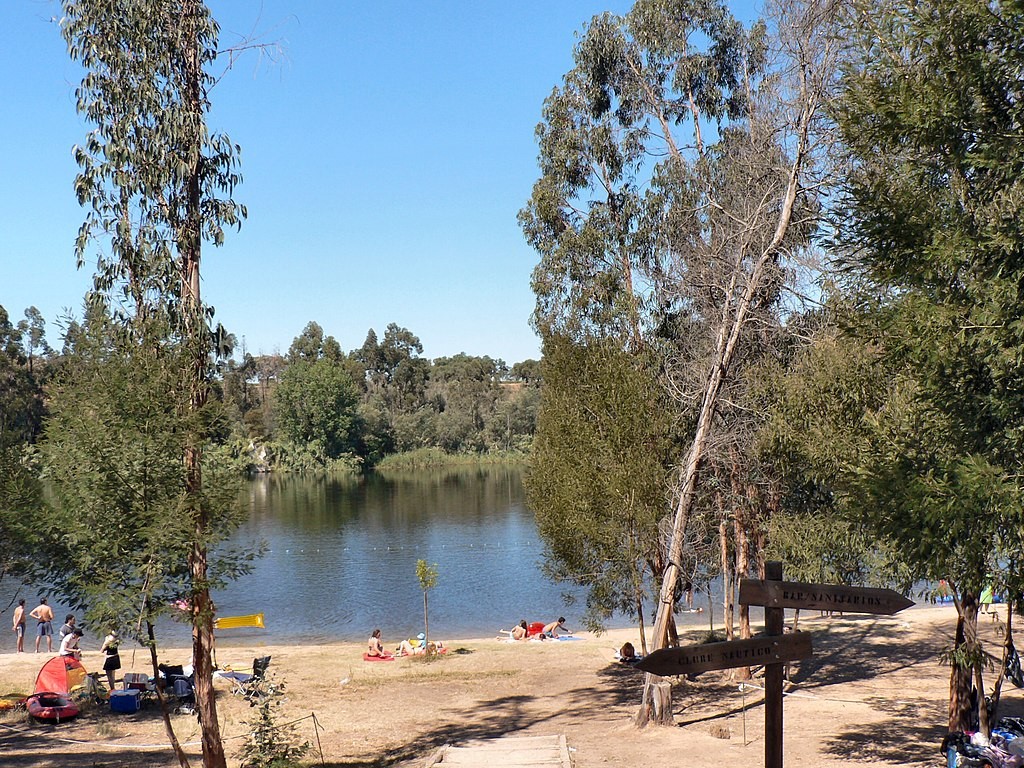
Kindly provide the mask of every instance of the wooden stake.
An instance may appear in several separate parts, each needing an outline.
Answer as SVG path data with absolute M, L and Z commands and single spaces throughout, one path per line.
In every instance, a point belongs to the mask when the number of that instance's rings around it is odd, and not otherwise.
M 783 684 L 784 664 L 771 663 L 765 665 L 765 768 L 783 768 Z M 769 636 L 781 636 L 784 632 L 784 609 L 765 607 L 765 633 Z M 781 581 L 783 577 L 783 566 L 781 562 L 771 561 L 765 564 L 765 581 Z

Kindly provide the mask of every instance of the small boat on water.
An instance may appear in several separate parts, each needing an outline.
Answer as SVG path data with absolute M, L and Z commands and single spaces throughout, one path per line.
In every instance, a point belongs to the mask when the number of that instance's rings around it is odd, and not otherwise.
M 75 717 L 80 714 L 79 709 L 67 695 L 53 692 L 39 692 L 28 697 L 26 701 L 26 707 L 30 716 L 38 720 L 58 723 Z

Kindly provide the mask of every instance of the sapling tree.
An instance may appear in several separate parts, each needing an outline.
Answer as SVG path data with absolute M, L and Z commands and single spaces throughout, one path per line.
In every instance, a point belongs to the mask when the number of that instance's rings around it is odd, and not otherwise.
M 416 575 L 421 588 L 423 592 L 424 616 L 424 646 L 429 640 L 428 603 L 428 592 L 436 586 L 438 577 L 438 571 L 437 564 L 429 564 L 423 559 L 418 559 L 416 569 Z

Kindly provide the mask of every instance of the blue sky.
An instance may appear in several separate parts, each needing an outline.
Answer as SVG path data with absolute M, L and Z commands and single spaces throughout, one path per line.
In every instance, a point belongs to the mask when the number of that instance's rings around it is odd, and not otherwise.
M 536 255 L 526 244 L 515 220 L 537 176 L 534 131 L 544 99 L 570 67 L 575 35 L 595 13 L 627 11 L 631 3 L 612 0 L 422 1 L 276 0 L 208 1 L 228 46 L 250 36 L 278 46 L 273 57 L 249 51 L 212 92 L 211 128 L 227 132 L 242 148 L 243 182 L 235 197 L 248 206 L 249 218 L 221 249 L 205 249 L 203 297 L 217 308 L 217 318 L 254 353 L 284 352 L 309 320 L 316 320 L 347 351 L 360 346 L 371 326 L 380 334 L 393 321 L 419 335 L 429 358 L 458 354 L 489 355 L 512 363 L 539 356 L 539 342 L 527 323 L 534 304 L 529 282 Z M 76 271 L 72 242 L 84 216 L 71 191 L 76 170 L 70 149 L 89 129 L 75 114 L 74 93 L 81 72 L 69 59 L 56 22 L 61 6 L 54 0 L 4 0 L 0 16 L 0 87 L 6 114 L 0 125 L 0 302 L 16 322 L 32 304 L 50 321 L 49 341 L 60 346 L 55 321 L 68 310 L 77 315 L 91 275 L 90 265 Z M 737 3 L 749 15 L 750 2 Z

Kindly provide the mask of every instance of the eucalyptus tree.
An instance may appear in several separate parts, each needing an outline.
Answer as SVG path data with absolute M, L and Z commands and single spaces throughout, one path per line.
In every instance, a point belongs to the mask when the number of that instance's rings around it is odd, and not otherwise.
M 437 358 L 432 361 L 426 394 L 437 414 L 434 420 L 437 444 L 449 452 L 482 451 L 487 447 L 485 429 L 494 412 L 501 396 L 500 379 L 506 369 L 504 362 L 485 356 L 473 356 L 462 353 L 449 357 Z
M 985 658 L 977 630 L 978 597 L 991 578 L 1010 595 L 1022 594 L 1024 483 L 1024 362 L 1024 326 L 1020 321 L 1024 267 L 1024 238 L 1021 234 L 1024 115 L 1019 72 L 1024 64 L 1024 8 L 1007 0 L 894 0 L 884 3 L 854 3 L 849 37 L 857 44 L 837 113 L 844 143 L 849 147 L 851 174 L 838 220 L 840 242 L 848 248 L 847 273 L 871 320 L 859 330 L 896 373 L 885 406 L 867 420 L 866 439 L 851 476 L 850 492 L 878 533 L 895 541 L 918 578 L 945 579 L 956 589 L 958 624 L 952 659 L 949 729 L 964 730 L 970 718 L 972 684 L 983 695 Z M 980 707 L 981 728 L 988 728 L 986 707 Z
M 699 471 L 716 428 L 723 391 L 758 319 L 777 311 L 781 288 L 814 227 L 818 207 L 814 174 L 822 147 L 822 104 L 834 85 L 834 65 L 839 46 L 831 25 L 836 3 L 812 0 L 778 5 L 774 27 L 756 23 L 748 32 L 732 17 L 724 3 L 705 0 L 639 0 L 626 16 L 600 15 L 588 24 L 574 52 L 575 66 L 546 101 L 538 134 L 541 176 L 520 219 L 528 240 L 541 255 L 532 280 L 538 303 L 533 322 L 544 337 L 559 333 L 575 339 L 610 338 L 634 353 L 649 346 L 666 357 L 666 381 L 692 422 L 688 448 L 676 466 L 671 529 L 655 627 L 655 648 L 667 644 L 690 513 L 697 497 Z
M 64 0 L 61 27 L 72 56 L 86 71 L 76 93 L 78 110 L 94 128 L 74 154 L 80 170 L 74 186 L 80 203 L 89 209 L 75 244 L 80 267 L 93 252 L 97 260 L 89 302 L 107 307 L 122 327 L 122 344 L 139 343 L 155 357 L 165 344 L 177 347 L 179 386 L 172 392 L 184 435 L 179 456 L 183 473 L 178 513 L 187 523 L 187 595 L 192 623 L 193 654 L 204 764 L 210 768 L 221 768 L 226 763 L 212 684 L 213 619 L 209 548 L 232 528 L 214 504 L 215 490 L 203 481 L 204 414 L 208 404 L 214 352 L 226 352 L 224 329 L 211 327 L 213 311 L 202 301 L 200 268 L 205 243 L 222 244 L 226 227 L 239 225 L 246 211 L 230 197 L 239 181 L 238 148 L 223 134 L 210 131 L 207 122 L 219 29 L 202 0 Z M 97 245 L 101 236 L 108 240 L 109 251 Z
M 45 411 L 44 395 L 40 373 L 32 369 L 31 356 L 33 345 L 38 346 L 38 342 L 34 342 L 26 323 L 22 320 L 16 325 L 12 323 L 6 310 L 0 305 L 0 448 L 20 447 L 35 441 L 41 430 Z M 26 316 L 35 309 L 26 310 Z
M 553 579 L 587 588 L 585 624 L 596 630 L 618 610 L 637 621 L 646 648 L 644 602 L 651 597 L 650 584 L 665 569 L 658 524 L 667 506 L 666 479 L 673 455 L 673 418 L 651 362 L 626 352 L 611 340 L 592 340 L 584 344 L 557 335 L 545 340 L 542 374 L 545 384 L 541 392 L 542 402 L 525 485 L 530 506 L 535 513 L 546 552 L 544 569 Z

